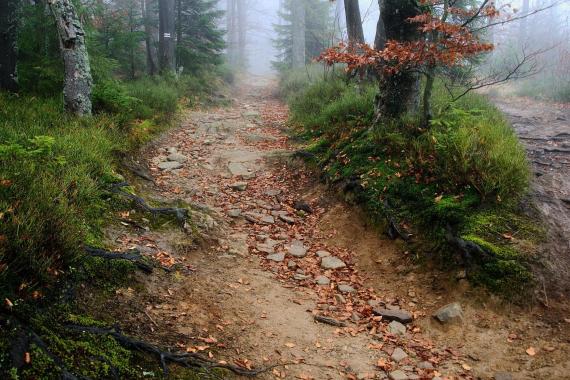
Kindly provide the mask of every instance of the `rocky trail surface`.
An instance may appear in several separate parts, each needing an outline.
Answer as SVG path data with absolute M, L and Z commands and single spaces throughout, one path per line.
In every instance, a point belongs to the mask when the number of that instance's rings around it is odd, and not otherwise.
M 557 379 L 570 378 L 569 322 L 567 310 L 547 319 L 548 310 L 507 306 L 470 287 L 464 278 L 417 266 L 400 243 L 390 240 L 366 223 L 365 218 L 316 181 L 317 176 L 294 159 L 295 148 L 284 131 L 287 109 L 271 95 L 271 82 L 255 78 L 255 85 L 241 86 L 232 107 L 187 112 L 179 128 L 171 131 L 144 151 L 140 164 L 149 168 L 153 181 L 137 181 L 137 192 L 154 202 L 192 206 L 192 224 L 179 229 L 172 222 L 151 228 L 136 228 L 130 223 L 108 229 L 108 239 L 119 249 L 137 248 L 170 269 L 140 276 L 141 286 L 122 289 L 99 310 L 114 315 L 128 333 L 180 351 L 200 353 L 211 360 L 248 369 L 268 368 L 258 379 L 318 379 Z M 136 211 L 122 214 L 124 220 L 137 219 Z M 443 323 L 431 317 L 435 312 Z

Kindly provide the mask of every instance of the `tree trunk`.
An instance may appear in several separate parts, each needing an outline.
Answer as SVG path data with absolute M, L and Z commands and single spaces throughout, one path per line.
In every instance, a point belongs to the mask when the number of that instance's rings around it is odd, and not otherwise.
M 176 68 L 175 57 L 175 0 L 159 0 L 159 66 L 161 74 L 169 72 L 174 72 Z
M 419 92 L 420 88 L 419 75 L 416 73 L 408 71 L 402 71 L 398 73 L 390 75 L 383 73 L 380 80 L 380 90 L 376 100 L 376 110 L 377 120 L 388 118 L 397 118 L 407 113 L 412 113 L 417 112 L 419 105 Z M 420 36 L 417 25 L 406 21 L 410 18 L 421 14 L 421 10 L 415 0 L 385 0 L 385 5 L 383 11 L 380 16 L 384 25 L 386 40 L 394 40 L 403 42 L 417 40 Z
M 88 54 L 85 43 L 85 34 L 76 12 L 73 4 L 71 0 L 50 0 L 48 4 L 56 23 L 59 37 L 59 41 L 64 63 L 64 87 L 63 92 L 64 98 L 64 102 L 66 110 L 80 116 L 91 114 L 92 108 L 91 98 L 92 84 L 92 79 Z
M 384 24 L 383 15 L 385 11 L 385 0 L 378 0 L 379 6 L 379 17 L 376 30 L 374 45 L 374 50 L 382 50 L 385 48 L 386 38 L 386 32 Z
M 141 11 L 144 23 L 145 43 L 146 51 L 147 69 L 148 73 L 152 76 L 156 74 L 157 70 L 157 66 L 155 58 L 156 54 L 154 43 L 155 39 L 153 38 L 152 27 L 152 23 L 150 17 L 148 8 L 149 0 L 141 0 Z
M 362 44 L 365 42 L 360 10 L 358 0 L 344 0 L 345 12 L 346 18 L 346 22 L 348 33 L 349 46 L 353 47 L 358 44 Z
M 305 65 L 306 53 L 305 20 L 305 7 L 304 0 L 292 0 L 292 26 L 293 30 L 292 63 L 293 68 L 303 67 Z
M 4 89 L 10 91 L 18 91 L 16 65 L 17 67 L 17 37 L 20 1 L 18 0 L 1 0 L 0 5 L 0 89 Z

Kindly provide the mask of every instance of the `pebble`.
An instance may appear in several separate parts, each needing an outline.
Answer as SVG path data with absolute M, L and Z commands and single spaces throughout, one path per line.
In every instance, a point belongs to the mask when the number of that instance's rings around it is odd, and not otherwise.
M 405 372 L 404 372 L 400 370 L 395 370 L 397 371 L 390 372 L 389 377 L 392 380 L 408 380 L 408 377 Z
M 321 250 L 320 250 L 316 252 L 316 254 L 319 258 L 323 258 L 326 257 L 331 256 L 331 253 L 327 251 Z
M 391 310 L 380 308 L 374 308 L 373 313 L 380 316 L 385 320 L 390 321 L 397 321 L 404 324 L 410 323 L 414 320 L 412 314 L 404 310 Z
M 298 258 L 302 258 L 306 256 L 307 254 L 307 249 L 302 242 L 298 240 L 294 240 L 288 248 L 288 251 L 290 255 L 295 257 Z
M 392 321 L 388 326 L 388 331 L 394 335 L 405 335 L 406 333 L 406 326 L 401 323 L 397 321 Z
M 266 256 L 267 259 L 272 261 L 279 262 L 283 262 L 285 258 L 285 254 L 283 253 L 275 253 L 277 254 L 273 254 Z
M 329 285 L 330 283 L 330 279 L 328 277 L 321 275 L 316 278 L 316 283 L 319 285 Z
M 399 362 L 408 357 L 408 355 L 404 350 L 399 347 L 397 348 L 396 348 L 390 358 L 396 362 Z
M 456 302 L 447 305 L 437 310 L 432 316 L 442 324 L 455 323 L 461 323 L 463 320 L 463 311 L 461 305 Z
M 346 267 L 346 265 L 343 261 L 336 257 L 332 256 L 330 256 L 322 258 L 321 263 L 321 267 L 325 269 L 338 269 Z
M 355 290 L 352 286 L 344 284 L 340 284 L 339 286 L 338 284 L 338 290 L 342 293 L 354 293 L 355 291 Z
M 158 164 L 158 168 L 162 170 L 173 170 L 182 168 L 183 166 L 180 162 L 172 161 L 165 161 L 167 162 L 162 162 Z
M 230 185 L 228 186 L 232 189 L 238 191 L 245 191 L 247 188 L 248 184 L 245 182 L 237 182 Z

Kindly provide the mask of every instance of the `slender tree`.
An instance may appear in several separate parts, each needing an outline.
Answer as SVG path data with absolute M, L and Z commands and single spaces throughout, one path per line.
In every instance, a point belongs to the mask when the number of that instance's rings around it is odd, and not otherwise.
M 19 16 L 20 0 L 2 0 L 0 4 L 0 89 L 12 91 L 16 91 L 18 87 L 17 82 L 16 63 L 17 65 L 17 36 Z
M 175 24 L 175 0 L 159 0 L 159 67 L 161 73 L 174 72 L 176 68 L 175 55 L 175 35 L 176 31 Z
M 301 67 L 305 65 L 306 53 L 306 11 L 303 0 L 292 0 L 292 62 L 292 66 L 295 68 Z
M 72 0 L 52 0 L 47 2 L 53 16 L 55 20 L 58 32 L 59 42 L 64 64 L 64 87 L 63 91 L 65 107 L 68 111 L 81 116 L 91 114 L 92 109 L 91 96 L 93 80 L 92 79 L 89 59 L 85 42 L 85 33 L 74 6 Z
M 365 42 L 363 29 L 360 10 L 359 4 L 359 0 L 344 0 L 344 4 L 348 34 L 349 45 L 352 46 L 359 44 L 361 44 Z

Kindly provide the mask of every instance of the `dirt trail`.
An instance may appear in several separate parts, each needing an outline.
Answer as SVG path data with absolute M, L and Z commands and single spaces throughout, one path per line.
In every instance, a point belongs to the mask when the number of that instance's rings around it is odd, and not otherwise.
M 544 247 L 543 254 L 545 267 L 541 272 L 545 283 L 551 285 L 549 291 L 555 293 L 550 296 L 567 297 L 570 293 L 570 239 L 570 106 L 537 101 L 529 98 L 508 97 L 494 97 L 493 101 L 506 115 L 526 147 L 528 156 L 533 168 L 532 197 L 542 215 L 548 231 L 548 242 Z
M 139 184 L 138 191 L 148 198 L 165 203 L 184 202 L 193 206 L 192 218 L 197 231 L 193 234 L 171 228 L 135 231 L 126 225 L 108 230 L 109 239 L 121 248 L 136 248 L 166 264 L 178 263 L 183 270 L 140 276 L 146 290 L 122 289 L 102 309 L 120 319 L 128 332 L 165 346 L 200 352 L 214 360 L 255 368 L 281 364 L 258 377 L 262 379 L 435 379 L 439 378 L 554 379 L 570 378 L 569 318 L 566 311 L 548 320 L 543 311 L 502 306 L 449 274 L 416 267 L 398 243 L 385 239 L 378 231 L 368 226 L 360 213 L 344 204 L 314 180 L 315 176 L 291 157 L 295 147 L 290 145 L 282 129 L 287 109 L 271 96 L 271 82 L 257 79 L 241 89 L 232 107 L 188 112 L 180 128 L 173 130 L 144 152 L 144 164 L 150 168 L 155 181 Z M 443 329 L 429 317 L 434 310 L 455 300 L 463 303 L 464 324 Z M 374 316 L 373 307 L 412 312 L 415 320 L 406 327 Z M 325 316 L 345 325 L 341 327 L 315 322 L 314 315 Z M 538 353 L 530 357 L 524 350 L 533 346 Z M 338 264 L 339 269 L 325 269 L 323 263 Z

